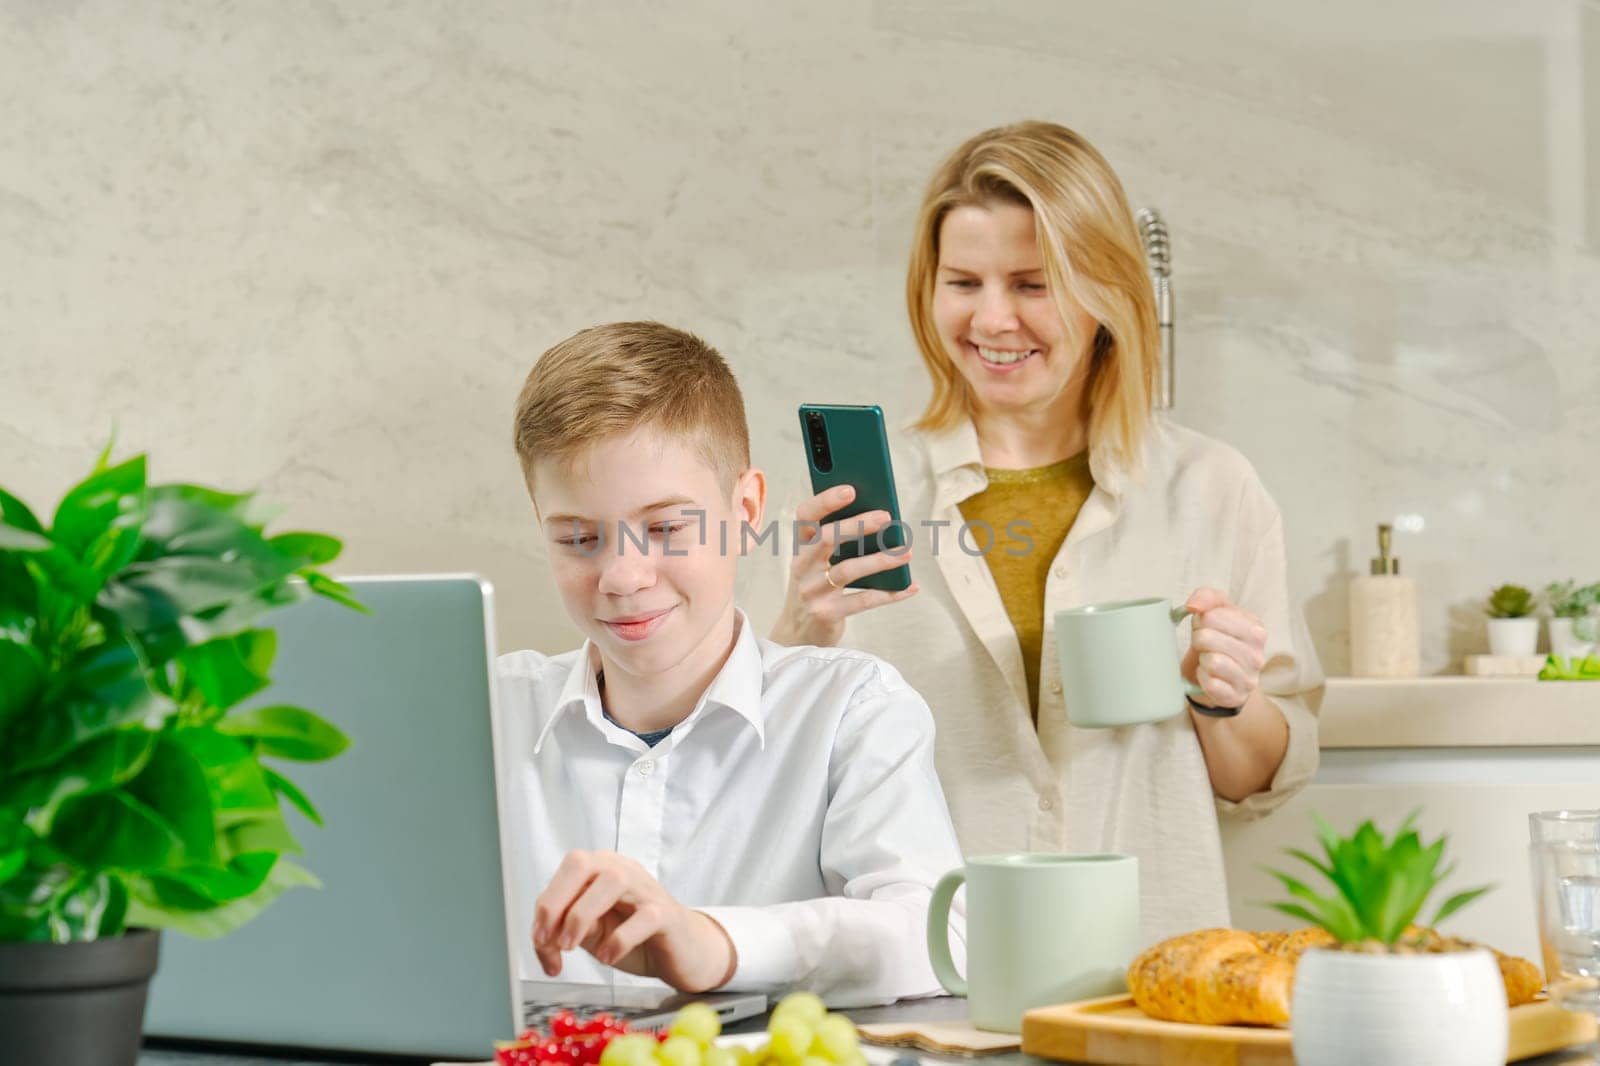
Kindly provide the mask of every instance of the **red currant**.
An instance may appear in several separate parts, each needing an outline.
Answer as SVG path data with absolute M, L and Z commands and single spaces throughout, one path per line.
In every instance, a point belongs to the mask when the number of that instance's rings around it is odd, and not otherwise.
M 617 1022 L 614 1016 L 608 1013 L 602 1012 L 591 1016 L 583 1025 L 580 1031 L 586 1034 L 598 1034 L 604 1031 L 607 1027 L 614 1026 Z
M 571 1036 L 580 1031 L 576 1016 L 572 1010 L 563 1010 L 552 1016 L 550 1020 L 550 1028 L 551 1036 L 558 1039 Z

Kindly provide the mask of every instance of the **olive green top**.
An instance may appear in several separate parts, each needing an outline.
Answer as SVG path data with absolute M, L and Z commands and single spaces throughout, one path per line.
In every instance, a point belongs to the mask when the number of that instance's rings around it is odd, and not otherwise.
M 967 543 L 989 548 L 986 560 L 1008 616 L 1017 635 L 1025 669 L 1031 713 L 1037 721 L 1044 616 L 1045 588 L 1052 562 L 1094 485 L 1086 451 L 1048 466 L 1018 470 L 986 468 L 988 487 L 958 505 L 968 526 L 983 523 L 993 531 L 993 537 L 980 525 L 970 531 Z

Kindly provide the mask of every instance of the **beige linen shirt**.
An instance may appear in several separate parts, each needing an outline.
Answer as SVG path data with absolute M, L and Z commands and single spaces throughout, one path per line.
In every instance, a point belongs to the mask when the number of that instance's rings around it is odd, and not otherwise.
M 940 435 L 912 434 L 894 454 L 901 509 L 915 550 L 912 567 L 921 592 L 907 601 L 851 618 L 844 642 L 889 660 L 928 701 L 937 723 L 936 762 L 963 849 L 968 856 L 1017 850 L 1129 853 L 1139 858 L 1143 941 L 1148 944 L 1191 929 L 1230 924 L 1217 812 L 1252 818 L 1274 809 L 1312 778 L 1318 763 L 1316 710 L 1323 678 L 1300 611 L 1289 599 L 1281 515 L 1247 460 L 1224 444 L 1157 418 L 1148 436 L 1142 476 L 1136 478 L 1103 449 L 1089 457 L 1096 486 L 1056 555 L 1047 580 L 1037 730 L 1031 720 L 1021 651 L 989 569 L 970 536 L 957 539 L 962 520 L 957 505 L 986 486 L 976 433 L 970 423 Z M 1290 728 L 1287 753 L 1268 790 L 1234 803 L 1215 797 L 1189 713 L 1157 723 L 1103 730 L 1079 729 L 1066 721 L 1053 629 L 1056 610 L 1095 602 L 1157 596 L 1180 602 L 1201 586 L 1214 586 L 1260 618 L 1269 635 L 1260 687 L 1282 711 Z M 1178 628 L 1179 654 L 1187 650 L 1190 625 Z

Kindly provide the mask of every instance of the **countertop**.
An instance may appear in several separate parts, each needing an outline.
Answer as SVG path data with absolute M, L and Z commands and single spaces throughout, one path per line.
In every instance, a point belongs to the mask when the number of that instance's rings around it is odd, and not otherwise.
M 1320 713 L 1320 744 L 1323 749 L 1437 747 L 1600 747 L 1600 681 L 1548 681 L 1460 676 L 1435 676 L 1409 679 L 1329 678 Z
M 244 1054 L 215 1054 L 190 1050 L 163 1050 L 147 1048 L 139 1059 L 139 1066 L 330 1066 L 334 1063 L 364 1062 L 374 1066 L 386 1060 L 341 1059 L 333 1060 L 316 1058 L 255 1056 Z M 898 1003 L 883 1007 L 844 1011 L 858 1022 L 900 1021 L 961 1018 L 965 1016 L 965 1000 L 949 997 Z M 917 1054 L 925 1063 L 948 1065 L 981 1063 L 985 1066 L 1053 1066 L 1050 1061 L 1016 1052 L 983 1056 L 979 1059 Z M 1590 1045 L 1521 1061 L 1521 1066 L 1600 1066 L 1600 1045 Z M 756 1018 L 731 1026 L 729 1032 L 751 1031 L 765 1026 L 765 1018 Z

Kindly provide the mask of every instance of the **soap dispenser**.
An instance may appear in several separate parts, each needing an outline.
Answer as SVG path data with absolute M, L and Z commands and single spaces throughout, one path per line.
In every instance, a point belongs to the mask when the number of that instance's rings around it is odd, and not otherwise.
M 1381 523 L 1378 527 L 1379 555 L 1371 560 L 1371 575 L 1353 577 L 1349 590 L 1351 672 L 1354 677 L 1414 677 L 1419 673 L 1420 657 L 1416 586 L 1411 579 L 1400 575 L 1398 559 L 1391 555 L 1392 526 Z

